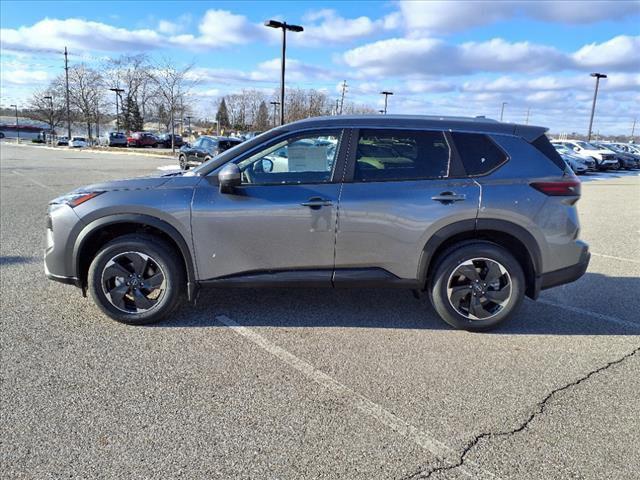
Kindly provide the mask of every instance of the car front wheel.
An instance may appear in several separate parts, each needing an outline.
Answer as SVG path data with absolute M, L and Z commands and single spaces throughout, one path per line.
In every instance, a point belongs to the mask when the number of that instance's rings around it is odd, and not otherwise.
M 165 242 L 152 236 L 139 234 L 119 237 L 106 244 L 97 254 L 91 264 L 88 276 L 89 289 L 96 304 L 108 316 L 117 321 L 128 324 L 139 325 L 157 322 L 171 313 L 180 303 L 184 282 L 184 274 L 175 254 Z
M 188 170 L 189 168 L 188 164 L 187 163 L 186 156 L 184 155 L 179 155 L 179 165 L 181 170 Z
M 438 263 L 429 285 L 429 291 L 433 306 L 443 320 L 454 327 L 471 331 L 483 331 L 492 329 L 512 316 L 521 303 L 524 295 L 525 285 L 524 273 L 518 261 L 504 247 L 488 242 L 473 242 L 445 252 Z

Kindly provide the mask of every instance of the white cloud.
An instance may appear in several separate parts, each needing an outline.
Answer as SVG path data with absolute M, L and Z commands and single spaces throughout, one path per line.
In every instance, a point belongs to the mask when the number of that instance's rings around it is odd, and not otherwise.
M 578 24 L 592 23 L 607 20 L 617 20 L 640 14 L 640 4 L 637 0 L 616 2 L 604 0 L 579 1 L 514 1 L 452 0 L 412 1 L 404 0 L 399 3 L 403 24 L 410 36 L 419 36 L 452 33 L 507 20 L 518 16 L 522 16 L 553 23 Z
M 345 18 L 341 16 L 334 9 L 323 9 L 307 13 L 303 18 L 305 31 L 291 35 L 292 43 L 310 46 L 320 46 L 328 44 L 339 44 L 370 36 L 381 30 L 396 28 L 399 24 L 396 13 L 380 19 L 374 20 L 366 16 L 361 16 L 354 18 Z
M 346 64 L 354 68 L 361 69 L 365 74 L 378 75 L 454 75 L 481 72 L 536 72 L 544 70 L 557 70 L 563 68 L 564 56 L 554 48 L 525 42 L 510 43 L 502 39 L 495 39 L 485 42 L 470 42 L 460 45 L 449 44 L 440 39 L 428 38 L 395 38 L 372 43 L 345 52 L 343 58 Z
M 280 58 L 275 58 L 270 60 L 261 62 L 257 64 L 254 70 L 250 71 L 245 71 L 230 69 L 204 68 L 197 68 L 189 72 L 188 76 L 191 80 L 195 80 L 203 84 L 211 83 L 230 84 L 235 84 L 239 82 L 254 83 L 271 83 L 278 84 L 280 80 Z M 304 83 L 318 81 L 332 81 L 335 77 L 335 72 L 324 68 L 302 62 L 296 59 L 287 59 L 287 81 L 295 83 Z
M 618 36 L 604 43 L 586 45 L 573 54 L 564 53 L 553 47 L 527 42 L 511 42 L 498 38 L 483 42 L 468 42 L 459 45 L 448 43 L 441 39 L 431 38 L 395 38 L 383 40 L 360 46 L 345 52 L 342 59 L 348 66 L 360 70 L 360 76 L 375 75 L 395 76 L 454 75 L 470 74 L 486 72 L 505 73 L 530 73 L 572 71 L 587 71 L 591 69 L 603 69 L 607 71 L 635 71 L 640 63 L 640 37 Z
M 589 68 L 613 69 L 621 71 L 638 71 L 640 67 L 640 36 L 618 36 L 600 44 L 594 43 L 584 46 L 574 53 L 572 57 L 576 63 L 582 67 Z
M 45 83 L 49 78 L 47 71 L 37 70 L 18 69 L 12 70 L 6 70 L 4 66 L 2 67 L 0 79 L 2 84 L 15 85 L 37 85 Z

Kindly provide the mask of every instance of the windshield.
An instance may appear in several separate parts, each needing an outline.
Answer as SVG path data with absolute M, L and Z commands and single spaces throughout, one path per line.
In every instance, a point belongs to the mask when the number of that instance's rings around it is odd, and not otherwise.
M 578 141 L 574 143 L 578 144 L 577 145 L 584 149 L 591 150 L 597 150 L 598 148 L 591 144 L 583 141 Z

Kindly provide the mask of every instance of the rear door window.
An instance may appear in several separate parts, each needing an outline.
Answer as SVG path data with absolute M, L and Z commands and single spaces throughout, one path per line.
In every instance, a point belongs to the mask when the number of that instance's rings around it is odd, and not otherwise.
M 383 181 L 399 181 L 438 178 L 447 177 L 450 159 L 450 148 L 443 132 L 411 130 L 390 130 L 362 129 L 360 135 L 357 146 L 355 164 L 354 181 L 358 182 Z
M 468 176 L 484 175 L 495 169 L 508 160 L 507 156 L 490 138 L 483 134 L 453 132 L 451 135 L 466 172 Z

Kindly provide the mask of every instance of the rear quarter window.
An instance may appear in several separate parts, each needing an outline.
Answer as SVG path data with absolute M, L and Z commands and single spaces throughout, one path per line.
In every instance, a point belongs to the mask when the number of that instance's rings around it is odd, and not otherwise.
M 546 135 L 542 134 L 541 136 L 534 140 L 531 144 L 546 157 L 551 161 L 559 168 L 564 171 L 566 167 L 565 163 L 561 156 L 553 146 Z
M 497 168 L 508 160 L 507 156 L 490 138 L 483 134 L 469 133 L 451 133 L 456 148 L 468 176 L 484 175 Z

